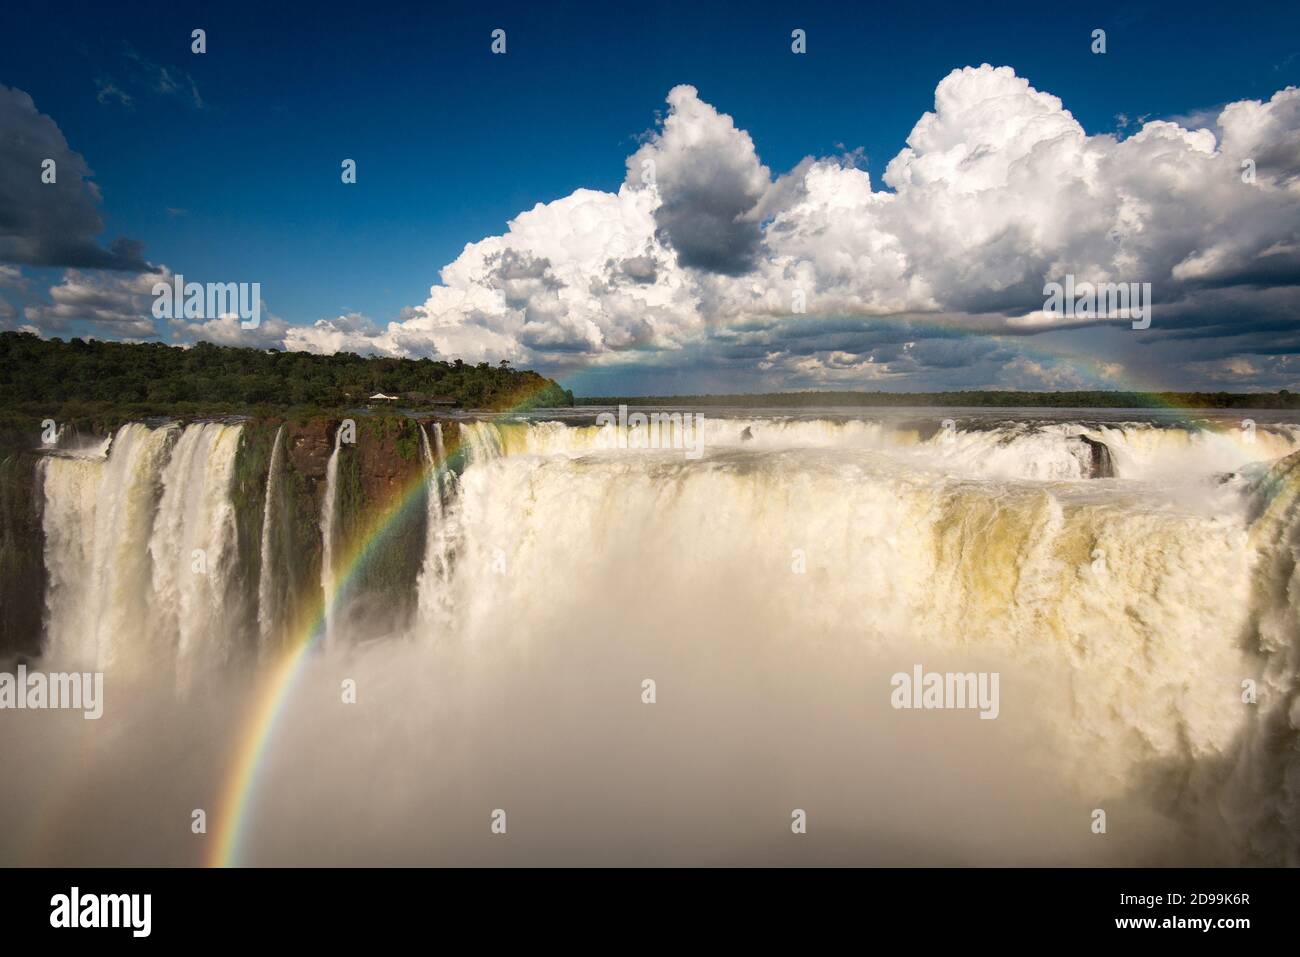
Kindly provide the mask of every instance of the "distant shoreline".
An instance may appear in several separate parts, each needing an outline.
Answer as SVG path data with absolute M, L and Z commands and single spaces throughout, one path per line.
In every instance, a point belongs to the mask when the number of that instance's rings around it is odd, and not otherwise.
M 1286 410 L 1300 408 L 1300 395 L 1288 391 L 1248 393 L 1161 392 L 1157 393 L 1089 391 L 1063 392 L 972 391 L 953 392 L 857 392 L 847 391 L 640 396 L 574 396 L 574 406 L 700 406 L 754 408 L 852 407 L 1033 408 L 1053 409 L 1070 408 L 1204 410 L 1229 409 L 1251 409 Z

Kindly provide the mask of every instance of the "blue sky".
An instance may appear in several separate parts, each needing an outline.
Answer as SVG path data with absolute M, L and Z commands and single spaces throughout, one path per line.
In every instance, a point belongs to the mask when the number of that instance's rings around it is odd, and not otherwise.
M 26 92 L 94 172 L 106 242 L 121 235 L 143 243 L 142 258 L 199 280 L 258 280 L 271 311 L 292 325 L 357 312 L 382 325 L 425 299 L 440 270 L 469 243 L 503 233 L 512 216 L 585 188 L 616 192 L 626 176 L 625 162 L 664 113 L 667 91 L 685 83 L 748 134 L 774 179 L 808 156 L 831 157 L 856 148 L 875 186 L 923 113 L 934 108 L 936 86 L 952 69 L 984 63 L 1010 66 L 1035 89 L 1056 95 L 1088 134 L 1137 131 L 1139 118 L 1199 117 L 1235 100 L 1262 99 L 1300 80 L 1300 13 L 1294 4 L 1261 4 L 1226 12 L 1222 5 L 1092 4 L 1063 9 L 1041 4 L 876 5 L 757 3 L 729 10 L 657 0 L 648 4 L 409 4 L 391 10 L 319 4 L 297 13 L 272 5 L 134 4 L 125 12 L 104 5 L 8 6 L 0 16 L 0 84 Z M 20 306 L 59 279 L 60 267 L 28 264 L 26 292 L 9 296 Z M 1107 30 L 1107 55 L 1091 54 L 1088 35 L 1097 27 Z M 508 55 L 491 55 L 489 33 L 506 28 Z M 807 30 L 808 54 L 790 54 L 790 30 Z M 358 161 L 358 183 L 340 183 L 342 159 Z M 190 53 L 190 30 L 207 30 L 207 53 Z

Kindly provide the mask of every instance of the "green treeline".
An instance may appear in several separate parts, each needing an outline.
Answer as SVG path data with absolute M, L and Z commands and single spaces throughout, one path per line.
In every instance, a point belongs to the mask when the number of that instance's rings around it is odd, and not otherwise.
M 203 341 L 189 348 L 152 343 L 43 339 L 31 333 L 0 332 L 0 408 L 48 413 L 89 408 L 146 413 L 248 412 L 263 409 L 345 409 L 367 404 L 367 397 L 378 392 L 398 396 L 397 408 L 453 407 L 490 410 L 573 405 L 572 394 L 536 372 L 512 369 L 506 361 L 498 365 L 363 356 L 347 353 L 327 355 L 214 345 Z
M 900 393 L 843 391 L 700 395 L 574 397 L 571 392 L 535 372 L 485 363 L 362 356 L 350 353 L 322 355 L 200 343 L 188 348 L 149 343 L 43 339 L 31 333 L 1 332 L 0 337 L 0 410 L 52 416 L 105 415 L 114 420 L 134 415 L 184 415 L 254 413 L 292 409 L 297 413 L 349 409 L 367 405 L 369 396 L 378 392 L 399 397 L 393 406 L 402 409 L 456 408 L 490 410 L 609 405 L 777 407 L 959 407 L 1285 409 L 1300 407 L 1300 396 L 1283 389 L 1277 393 L 1080 391 L 1076 392 L 970 391 Z
M 575 404 L 586 406 L 640 405 L 645 406 L 699 406 L 799 408 L 804 407 L 912 407 L 916 406 L 955 407 L 1133 408 L 1154 409 L 1171 407 L 1201 409 L 1286 409 L 1300 407 L 1300 396 L 1284 389 L 1276 393 L 1230 393 L 1164 392 L 1158 393 L 1095 391 L 1053 392 L 993 391 L 918 392 L 908 393 L 868 392 L 807 392 L 713 395 L 685 395 L 638 397 L 578 397 Z

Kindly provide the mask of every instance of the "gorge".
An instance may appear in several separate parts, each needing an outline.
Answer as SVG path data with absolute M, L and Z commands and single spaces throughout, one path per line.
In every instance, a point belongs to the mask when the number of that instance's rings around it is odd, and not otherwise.
M 912 410 L 894 415 L 818 411 L 708 414 L 700 423 L 702 456 L 620 440 L 591 411 L 496 415 L 319 417 L 63 423 L 55 449 L 41 450 L 37 432 L 10 436 L 2 467 L 3 606 L 0 659 L 24 666 L 105 673 L 104 718 L 90 732 L 47 714 L 5 715 L 0 738 L 25 772 L 0 783 L 0 810 L 18 825 L 0 843 L 3 862 L 213 861 L 215 835 L 192 835 L 184 824 L 199 807 L 234 830 L 237 863 L 659 861 L 1289 863 L 1300 861 L 1300 765 L 1296 748 L 1300 428 L 1259 414 L 1257 429 L 1213 416 Z M 1001 674 L 998 720 L 955 723 L 949 715 L 891 708 L 889 676 L 925 670 Z M 222 802 L 261 681 L 295 656 L 235 812 Z M 510 809 L 510 844 L 489 844 L 488 812 Z M 809 812 L 807 843 L 783 841 L 792 806 Z M 1111 836 L 1089 832 L 1093 809 L 1107 808 Z M 658 688 L 652 707 L 640 699 L 645 679 Z M 341 681 L 356 689 L 355 704 L 340 704 Z

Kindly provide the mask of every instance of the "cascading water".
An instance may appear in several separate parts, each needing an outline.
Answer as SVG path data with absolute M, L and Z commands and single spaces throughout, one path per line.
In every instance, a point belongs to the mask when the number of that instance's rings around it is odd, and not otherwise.
M 432 426 L 434 438 L 434 449 L 435 461 L 439 464 L 438 481 L 440 492 L 444 501 L 455 494 L 456 482 L 456 472 L 447 467 L 447 456 L 441 422 L 434 422 Z
M 434 440 L 431 446 L 425 431 L 421 429 L 422 452 L 428 484 L 428 501 L 425 551 L 418 582 L 417 631 L 425 637 L 440 635 L 450 627 L 451 609 L 447 601 L 447 585 L 451 575 L 458 510 L 456 500 L 456 474 L 448 462 L 440 423 L 435 422 L 430 425 Z
M 480 421 L 460 424 L 461 443 L 469 450 L 468 460 L 472 462 L 483 462 L 503 456 L 506 452 L 501 432 L 493 422 Z
M 279 503 L 279 488 L 284 465 L 284 451 L 282 443 L 284 428 L 282 423 L 277 429 L 272 442 L 272 451 L 268 469 L 260 543 L 260 553 L 258 595 L 258 619 L 260 640 L 263 647 L 267 646 L 273 638 L 278 618 L 275 606 L 275 579 L 277 566 L 273 556 L 272 535 L 276 511 Z
M 130 649 L 123 647 L 141 632 L 150 604 L 151 567 L 149 549 L 160 471 L 175 434 L 175 429 L 154 429 L 130 423 L 117 430 L 108 446 L 100 446 L 102 453 L 47 456 L 43 463 L 45 553 L 49 581 L 47 597 L 47 652 L 52 658 L 74 665 L 108 667 Z
M 1300 695 L 1300 429 L 1284 424 L 1193 426 L 1113 421 L 1003 421 L 990 415 L 938 422 L 785 416 L 706 419 L 702 454 L 616 442 L 611 427 L 504 419 L 458 425 L 468 465 L 451 467 L 438 422 L 420 432 L 427 519 L 413 632 L 437 642 L 360 642 L 368 622 L 326 619 L 334 645 L 303 678 L 303 714 L 286 724 L 282 774 L 318 774 L 337 801 L 356 858 L 400 859 L 406 845 L 383 828 L 435 800 L 470 818 L 499 793 L 551 822 L 555 845 L 535 844 L 536 860 L 563 861 L 574 847 L 622 847 L 629 816 L 660 806 L 667 818 L 630 859 L 730 859 L 754 832 L 726 839 L 716 822 L 813 805 L 844 833 L 926 829 L 933 860 L 1098 861 L 1126 846 L 1136 862 L 1300 863 L 1300 764 L 1294 760 Z M 204 668 L 218 672 L 240 638 L 222 611 L 235 544 L 231 483 L 239 426 L 131 427 L 118 430 L 106 455 L 52 456 L 43 463 L 50 659 L 161 665 L 169 641 L 182 684 Z M 889 709 L 889 674 L 917 666 L 1000 672 L 1004 683 L 999 720 L 946 723 Z M 266 483 L 256 642 L 276 620 L 273 510 L 286 483 L 287 431 L 275 438 Z M 321 588 L 333 595 L 341 430 L 324 469 Z M 302 861 L 302 844 L 276 838 L 302 809 L 270 787 L 262 839 L 267 861 Z M 337 701 L 339 674 L 355 677 L 381 709 L 363 722 L 316 702 Z M 1105 806 L 1128 842 L 1087 842 L 1087 813 Z M 424 851 L 438 859 L 476 861 L 476 846 L 439 838 Z M 699 802 L 719 811 L 709 828 L 670 838 Z M 661 705 L 646 710 L 637 696 L 646 678 L 657 679 Z M 382 796 L 359 784 L 383 772 L 394 780 Z M 1242 701 L 1245 680 L 1259 685 L 1258 703 Z M 191 572 L 196 548 L 206 560 L 207 575 Z M 563 829 L 577 807 L 584 829 Z
M 324 597 L 325 638 L 327 643 L 332 642 L 337 611 L 336 606 L 334 556 L 334 532 L 337 509 L 337 485 L 339 461 L 344 430 L 341 426 L 336 431 L 333 449 L 327 464 L 325 493 L 322 505 L 320 523 L 322 542 L 321 585 Z
M 242 426 L 210 423 L 185 426 L 162 472 L 162 492 L 149 544 L 153 572 L 151 597 L 152 629 L 156 647 L 174 652 L 180 681 L 185 686 L 201 673 L 230 659 L 240 643 L 231 609 L 234 584 L 236 528 L 231 489 Z
M 104 667 L 156 668 L 161 661 L 173 662 L 185 682 L 201 664 L 225 661 L 237 639 L 227 605 L 233 576 L 234 516 L 229 490 L 241 427 L 212 424 L 156 428 L 131 423 L 116 431 L 105 457 L 52 455 L 43 462 L 45 556 L 50 578 L 47 596 L 47 652 L 53 659 Z
M 866 423 L 711 421 L 712 455 L 694 463 L 668 449 L 616 449 L 601 429 L 552 423 L 479 423 L 461 426 L 472 455 L 460 486 L 457 573 L 446 591 L 462 636 L 473 645 L 511 632 L 513 621 L 543 622 L 592 617 L 591 588 L 624 610 L 646 607 L 643 586 L 700 615 L 710 626 L 694 634 L 690 618 L 663 625 L 707 644 L 718 627 L 782 635 L 797 643 L 813 635 L 880 648 L 900 643 L 936 654 L 971 651 L 1065 675 L 1061 701 L 1040 717 L 1076 783 L 1120 792 L 1152 762 L 1180 768 L 1212 795 L 1215 772 L 1207 757 L 1232 757 L 1251 718 L 1233 689 L 1258 666 L 1250 646 L 1232 638 L 1252 630 L 1252 570 L 1260 559 L 1250 519 L 1251 487 L 1221 485 L 1223 472 L 1293 454 L 1300 446 L 1293 426 L 1254 435 L 1134 424 L 1096 428 L 1066 424 L 942 430 L 923 440 L 914 429 L 882 429 Z M 1268 844 L 1268 859 L 1291 859 L 1300 844 L 1300 765 L 1272 788 L 1290 794 L 1289 827 Z M 1264 669 L 1293 701 L 1300 613 L 1285 606 L 1285 655 Z M 1086 478 L 1127 475 L 1127 486 L 1101 491 Z M 806 579 L 790 573 L 792 555 L 807 561 Z M 1278 527 L 1300 534 L 1290 514 Z M 637 613 L 610 628 L 634 628 Z M 510 569 L 509 575 L 490 575 L 494 562 Z M 1224 841 L 1240 851 L 1245 833 Z
M 437 531 L 443 516 L 441 482 L 439 474 L 440 460 L 435 458 L 425 429 L 422 425 L 419 429 L 422 459 L 426 475 L 427 491 L 426 521 L 427 525 L 425 551 L 417 587 L 419 591 L 418 611 L 422 622 L 431 620 L 436 603 L 435 594 L 439 584 L 440 571 L 436 544 L 439 538 Z

